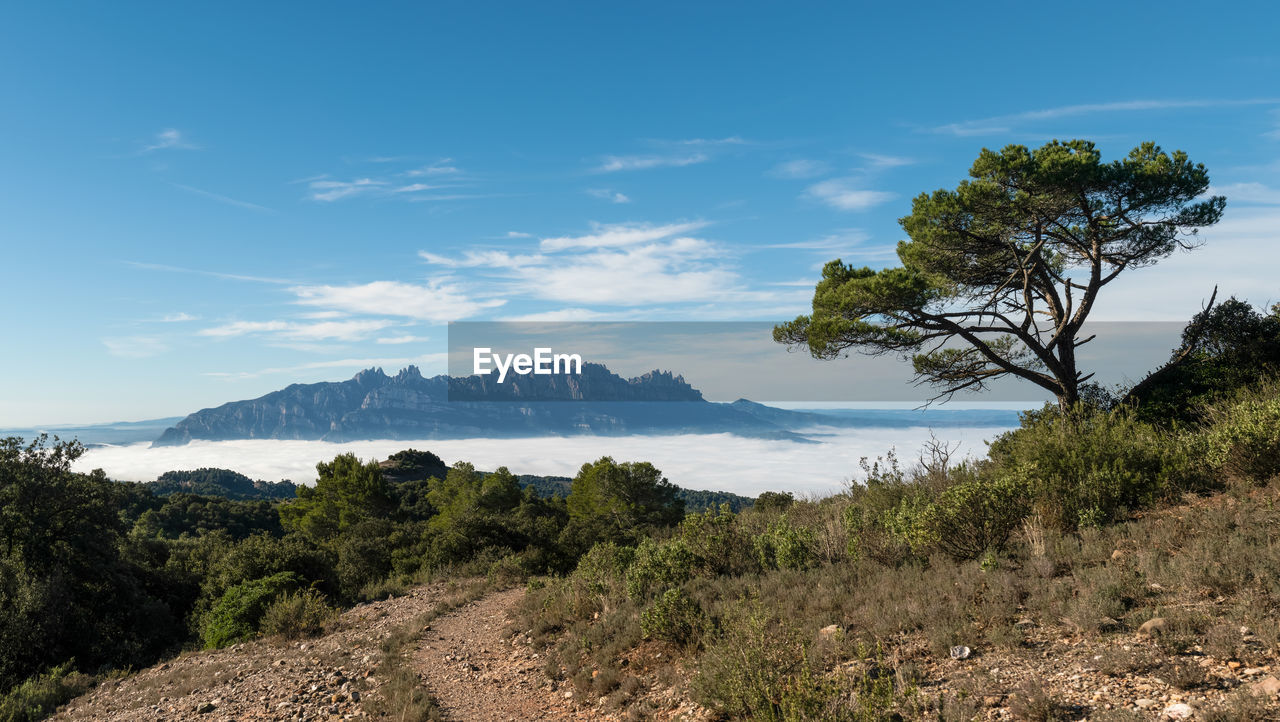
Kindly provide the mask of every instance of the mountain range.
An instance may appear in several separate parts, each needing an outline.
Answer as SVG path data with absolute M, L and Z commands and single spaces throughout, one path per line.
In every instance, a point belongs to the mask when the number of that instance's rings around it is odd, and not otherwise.
M 431 439 L 593 434 L 598 435 L 698 433 L 730 433 L 747 436 L 808 441 L 795 430 L 825 424 L 843 425 L 839 419 L 816 414 L 771 408 L 745 400 L 728 403 L 709 402 L 681 377 L 659 370 L 625 379 L 599 364 L 586 363 L 579 374 L 509 376 L 505 384 L 496 384 L 496 374 L 460 377 L 441 375 L 426 378 L 412 365 L 391 377 L 378 368 L 365 369 L 347 381 L 291 385 L 255 399 L 231 402 L 190 414 L 162 432 L 154 446 L 182 445 L 194 440 L 281 439 L 343 441 L 370 439 Z

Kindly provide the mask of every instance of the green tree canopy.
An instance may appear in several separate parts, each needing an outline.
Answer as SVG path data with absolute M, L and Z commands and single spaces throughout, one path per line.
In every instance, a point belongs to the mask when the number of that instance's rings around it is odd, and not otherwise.
M 1197 229 L 1218 222 L 1226 202 L 1223 197 L 1199 198 L 1210 186 L 1207 171 L 1180 151 L 1168 154 L 1152 143 L 1143 143 L 1123 159 L 1105 164 L 1092 142 L 1051 142 L 1036 150 L 1013 144 L 999 152 L 983 149 L 970 171 L 971 180 L 915 198 L 911 214 L 899 220 L 909 239 L 898 244 L 900 266 L 881 270 L 853 267 L 837 259 L 827 264 L 815 291 L 811 314 L 774 328 L 776 341 L 806 347 L 816 358 L 838 358 L 851 349 L 872 354 L 896 353 L 912 361 L 918 381 L 938 387 L 942 398 L 963 390 L 978 390 L 1005 376 L 1020 378 L 1052 392 L 1064 406 L 1075 402 L 1088 375 L 1077 369 L 1077 349 L 1091 339 L 1080 334 L 1101 290 L 1127 269 L 1151 265 L 1180 249 L 1195 247 Z
M 280 507 L 281 523 L 286 530 L 300 532 L 318 543 L 326 543 L 349 528 L 371 518 L 384 518 L 391 512 L 393 505 L 391 490 L 377 461 L 363 463 L 353 454 L 338 455 L 331 463 L 317 463 L 318 478 L 314 487 L 298 486 L 297 499 Z
M 572 536 L 582 540 L 631 542 L 652 528 L 677 524 L 684 516 L 684 502 L 677 495 L 677 488 L 668 481 L 657 468 L 647 462 L 615 462 L 611 457 L 603 457 L 595 462 L 584 464 L 573 481 L 567 501 Z

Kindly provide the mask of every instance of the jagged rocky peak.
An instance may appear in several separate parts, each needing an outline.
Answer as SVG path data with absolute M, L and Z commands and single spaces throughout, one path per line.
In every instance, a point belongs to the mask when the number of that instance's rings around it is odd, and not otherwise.
M 354 376 L 352 380 L 362 386 L 382 384 L 389 379 L 380 367 L 373 367 L 359 372 Z
M 423 377 L 419 369 L 416 365 L 409 365 L 400 371 L 392 380 L 399 382 L 414 381 L 421 380 Z

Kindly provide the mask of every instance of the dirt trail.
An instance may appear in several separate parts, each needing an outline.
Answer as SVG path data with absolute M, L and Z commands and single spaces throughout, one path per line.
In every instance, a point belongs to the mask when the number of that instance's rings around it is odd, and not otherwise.
M 444 584 L 415 588 L 409 595 L 358 606 L 345 612 L 325 636 L 292 644 L 263 639 L 218 650 L 186 653 L 120 680 L 109 681 L 67 704 L 53 719 L 61 721 L 163 722 L 193 719 L 208 722 L 238 720 L 336 720 L 369 718 L 370 702 L 380 698 L 382 642 L 398 629 L 414 626 L 416 618 L 437 608 L 450 594 Z M 593 702 L 581 708 L 565 686 L 558 686 L 542 675 L 542 650 L 533 649 L 522 635 L 504 638 L 510 614 L 525 592 L 518 588 L 490 594 L 436 619 L 410 649 L 409 665 L 435 699 L 448 720 L 459 722 L 475 720 L 607 720 Z
M 513 589 L 491 594 L 437 620 L 424 635 L 413 658 L 413 666 L 421 675 L 447 719 L 462 722 L 485 720 L 574 720 L 607 719 L 600 711 L 579 709 L 566 687 L 561 691 L 542 674 L 542 655 L 524 642 L 521 634 L 513 638 L 504 634 L 510 619 L 509 615 L 524 594 L 524 589 Z

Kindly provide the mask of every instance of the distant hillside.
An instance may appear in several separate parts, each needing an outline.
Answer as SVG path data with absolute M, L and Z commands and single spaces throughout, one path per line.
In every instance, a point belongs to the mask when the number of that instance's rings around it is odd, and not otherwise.
M 692 490 L 677 487 L 677 496 L 685 501 L 686 512 L 697 513 L 712 508 L 718 508 L 723 504 L 729 504 L 731 510 L 736 513 L 752 506 L 755 501 L 751 498 L 728 492 L 705 490 Z M 573 481 L 570 477 L 554 476 L 519 475 L 517 479 L 522 488 L 532 487 L 537 494 L 544 497 L 558 496 L 563 498 L 569 494 Z
M 657 371 L 626 380 L 601 365 L 587 363 L 579 376 L 556 375 L 509 377 L 506 384 L 497 385 L 493 376 L 453 378 L 442 375 L 425 379 L 413 365 L 390 377 L 378 369 L 364 370 L 347 381 L 292 385 L 255 399 L 232 402 L 193 413 L 164 431 L 154 445 L 183 445 L 193 440 L 268 439 L 314 439 L 337 441 L 364 439 L 426 439 L 587 434 L 722 433 L 806 441 L 793 430 L 813 425 L 816 415 L 772 409 L 747 402 L 728 404 L 708 402 L 679 376 Z M 488 399 L 482 402 L 456 400 L 460 397 Z
M 296 497 L 296 485 L 290 481 L 270 482 L 252 479 L 232 470 L 217 468 L 201 468 L 194 470 L 165 472 L 154 481 L 144 484 L 155 496 L 165 496 L 180 493 L 220 497 L 239 500 L 262 499 L 267 500 L 292 499 Z

